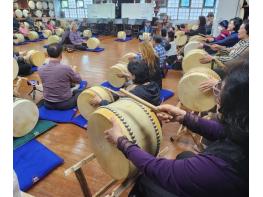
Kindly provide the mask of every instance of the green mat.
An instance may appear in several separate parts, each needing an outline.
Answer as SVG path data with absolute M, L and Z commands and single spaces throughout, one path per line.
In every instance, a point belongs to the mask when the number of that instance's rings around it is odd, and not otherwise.
M 35 138 L 41 134 L 47 131 L 57 125 L 56 124 L 56 123 L 51 121 L 43 120 L 39 120 L 35 127 L 31 132 L 26 135 L 22 137 L 17 138 L 13 138 L 13 148 L 14 150 L 19 147 L 23 145 L 31 140 Z

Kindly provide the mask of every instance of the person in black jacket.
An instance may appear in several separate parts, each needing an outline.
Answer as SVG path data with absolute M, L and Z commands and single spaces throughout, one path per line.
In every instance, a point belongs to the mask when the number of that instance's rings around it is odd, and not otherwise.
M 205 35 L 207 34 L 206 29 L 206 17 L 204 16 L 199 16 L 199 21 L 198 25 L 199 25 L 197 30 L 189 30 L 191 31 L 184 33 L 187 35 L 192 36 L 200 34 L 204 34 Z
M 141 98 L 141 99 L 145 100 L 150 103 L 157 106 L 161 103 L 160 94 L 160 89 L 157 83 L 153 81 L 150 81 L 149 70 L 147 64 L 142 61 L 138 61 L 134 60 L 128 64 L 128 70 L 130 73 L 132 77 L 133 84 L 127 87 L 126 90 Z M 93 100 L 91 100 L 90 104 L 94 106 L 102 106 L 107 105 L 110 103 L 106 100 L 102 100 L 99 96 L 95 96 Z M 120 97 L 124 95 L 119 94 L 113 94 L 114 99 L 115 101 Z

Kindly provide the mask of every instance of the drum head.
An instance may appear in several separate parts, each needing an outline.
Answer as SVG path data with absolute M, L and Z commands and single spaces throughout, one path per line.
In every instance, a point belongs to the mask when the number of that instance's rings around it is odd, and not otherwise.
M 196 41 L 200 42 L 204 42 L 205 40 L 205 38 L 199 35 L 194 35 L 196 36 L 192 36 L 189 38 L 189 42 Z
M 26 18 L 28 15 L 29 11 L 25 9 L 23 11 L 23 16 Z
M 49 12 L 49 16 L 52 17 L 54 17 L 54 11 L 50 10 Z
M 183 31 L 176 31 L 175 35 L 178 37 L 186 35 L 185 34 L 185 32 Z
M 202 82 L 207 81 L 210 77 L 215 78 L 213 77 L 217 75 L 215 72 L 212 76 L 211 73 L 214 71 L 205 68 L 201 68 L 200 72 L 196 70 L 196 71 L 192 70 L 185 74 L 181 79 L 178 84 L 178 96 L 183 105 L 189 109 L 194 111 L 199 112 L 207 111 L 211 109 L 216 105 L 215 98 L 212 91 L 205 93 L 199 90 L 199 87 Z M 216 80 L 221 79 L 217 76 Z
M 186 44 L 187 40 L 187 36 L 185 35 L 181 36 L 178 36 L 175 40 L 176 45 L 178 46 L 182 46 Z
M 21 137 L 25 135 L 31 131 L 35 126 L 37 123 L 39 116 L 39 111 L 36 105 L 36 104 L 31 101 L 23 99 L 17 99 L 13 104 L 13 136 L 16 137 Z
M 109 69 L 109 72 L 107 72 L 107 76 L 106 76 L 109 83 L 113 86 L 117 88 L 119 88 L 123 86 L 125 84 L 126 80 L 127 79 L 116 76 L 119 74 L 127 73 L 127 68 L 125 69 L 126 66 L 123 64 L 117 64 L 113 66 Z
M 197 67 L 204 67 L 211 68 L 211 63 L 204 64 L 200 63 L 200 59 L 205 55 L 207 54 L 204 50 L 198 49 L 194 49 L 187 53 L 187 54 L 183 59 L 182 64 L 182 68 L 185 73 L 189 71 L 191 69 Z
M 43 35 L 46 39 L 47 38 L 52 35 L 52 34 L 51 30 L 45 30 L 43 31 Z
M 113 99 L 111 93 L 110 93 L 104 88 L 99 86 L 95 86 L 85 90 L 78 96 L 77 103 L 78 108 L 82 116 L 88 120 L 91 114 L 92 113 L 98 108 L 91 105 L 90 106 L 90 102 L 96 95 L 100 97 L 101 99 L 106 100 L 110 102 L 113 102 Z
M 49 4 L 48 4 L 50 9 L 53 9 L 54 7 L 53 3 L 49 2 Z
M 151 34 L 149 33 L 144 32 L 142 38 L 142 40 L 146 41 L 150 41 L 151 39 Z
M 48 37 L 48 43 L 49 45 L 55 43 L 59 43 L 60 41 L 60 37 L 56 35 L 52 35 Z
M 87 47 L 90 49 L 97 49 L 95 48 L 99 47 L 100 41 L 96 38 L 91 38 L 87 40 Z
M 126 38 L 126 33 L 123 31 L 119 31 L 117 35 L 117 38 L 120 39 L 125 40 Z
M 184 55 L 186 56 L 188 52 L 194 49 L 198 49 L 199 45 L 200 47 L 200 42 L 196 41 L 191 41 L 193 42 L 189 42 L 185 45 L 184 50 Z
M 28 37 L 30 40 L 34 40 L 38 39 L 39 36 L 37 32 L 34 31 L 30 31 L 28 35 Z
M 19 71 L 19 67 L 17 62 L 13 57 L 13 80 L 16 79 L 17 76 Z
M 120 62 L 124 64 L 128 64 L 130 60 L 128 59 L 133 59 L 138 55 L 135 53 L 131 52 L 129 53 L 128 53 L 123 56 L 122 57 L 120 60 Z
M 42 11 L 38 10 L 35 12 L 35 15 L 40 18 L 41 16 L 42 18 Z
M 36 4 L 37 9 L 42 9 L 42 2 L 38 1 Z
M 23 34 L 14 34 L 17 38 L 18 39 L 14 39 L 14 43 L 18 44 L 19 43 L 24 42 L 24 38 Z
M 47 9 L 48 7 L 47 2 L 42 2 L 42 5 L 43 9 Z
M 33 65 L 38 66 L 42 66 L 44 64 L 45 60 L 45 56 L 44 52 L 38 51 L 34 51 L 30 56 L 30 60 Z
M 34 1 L 29 1 L 28 4 L 30 9 L 35 9 L 35 5 Z
M 92 33 L 91 30 L 84 30 L 83 32 L 83 36 L 86 38 L 91 38 L 92 37 Z
M 61 28 L 59 28 L 55 29 L 55 31 L 57 36 L 61 36 L 64 32 L 65 31 Z
M 15 15 L 19 18 L 22 18 L 23 14 L 21 10 L 20 9 L 16 9 L 15 11 Z

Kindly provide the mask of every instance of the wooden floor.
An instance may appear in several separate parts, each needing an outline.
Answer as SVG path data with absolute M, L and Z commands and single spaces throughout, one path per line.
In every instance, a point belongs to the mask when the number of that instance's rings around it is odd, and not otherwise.
M 92 151 L 88 142 L 88 136 L 86 130 L 72 124 L 57 124 L 59 125 L 37 138 L 42 143 L 58 155 L 64 159 L 64 164 L 53 171 L 46 177 L 27 192 L 37 197 L 81 197 L 82 193 L 76 177 L 72 174 L 66 178 L 64 175 L 64 170 L 85 157 L 89 155 Z M 76 65 L 80 74 L 83 79 L 88 81 L 89 86 L 97 85 L 106 80 L 106 76 L 105 75 L 109 67 L 115 64 L 121 56 L 128 52 L 138 52 L 138 40 L 134 39 L 128 42 L 115 42 L 113 37 L 101 37 L 101 47 L 105 47 L 105 51 L 99 53 L 85 52 L 63 53 L 63 62 L 72 65 Z M 108 175 L 104 173 L 96 161 L 93 161 L 85 166 L 84 171 L 86 178 L 93 194 L 111 179 Z M 177 123 L 163 124 L 163 136 L 162 148 L 169 146 L 169 151 L 165 157 L 170 158 L 174 158 L 183 149 L 176 144 L 170 142 L 169 138 L 175 134 L 179 126 Z M 176 95 L 165 102 L 175 105 L 178 101 L 176 90 L 178 80 L 179 80 L 182 75 L 181 71 L 169 71 L 167 76 L 163 81 L 163 87 L 174 90 Z M 15 51 L 21 51 L 33 49 L 44 51 L 47 51 L 42 46 L 47 43 L 45 41 L 35 43 L 31 43 L 23 46 L 15 47 Z M 31 89 L 27 85 L 24 81 L 19 91 L 21 93 L 21 97 L 30 99 L 31 98 L 27 95 Z M 39 74 L 35 73 L 28 77 L 28 79 L 32 79 L 39 80 Z M 41 99 L 42 95 L 38 94 L 36 101 Z M 127 196 L 127 191 L 121 195 L 123 196 Z

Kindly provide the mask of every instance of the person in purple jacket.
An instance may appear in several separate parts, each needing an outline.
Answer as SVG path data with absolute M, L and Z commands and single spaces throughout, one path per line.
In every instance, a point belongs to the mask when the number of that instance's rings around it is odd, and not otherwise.
M 179 122 L 189 129 L 214 142 L 201 153 L 197 154 L 190 152 L 184 152 L 178 155 L 175 160 L 161 158 L 157 158 L 141 149 L 138 145 L 134 144 L 123 135 L 121 127 L 117 123 L 115 119 L 111 119 L 113 127 L 105 131 L 105 136 L 108 141 L 117 145 L 117 147 L 137 168 L 142 173 L 128 197 L 243 197 L 248 196 L 249 178 L 249 77 L 248 64 L 236 66 L 230 69 L 223 81 L 215 86 L 213 90 L 215 96 L 220 106 L 219 110 L 220 114 L 218 121 L 208 120 L 202 118 L 171 105 L 166 104 L 159 106 L 157 115 L 159 119 L 165 122 Z

